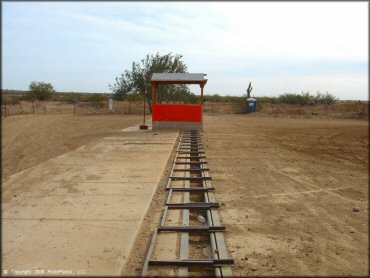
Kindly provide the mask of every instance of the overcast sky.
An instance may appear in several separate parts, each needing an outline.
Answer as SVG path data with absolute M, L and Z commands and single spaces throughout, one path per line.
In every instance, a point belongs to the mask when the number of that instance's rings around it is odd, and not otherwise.
M 182 54 L 189 72 L 207 74 L 208 81 L 204 93 L 217 93 L 223 95 L 241 95 L 245 93 L 248 83 L 252 82 L 254 96 L 276 96 L 282 93 L 308 91 L 312 93 L 328 91 L 342 99 L 368 100 L 368 2 L 222 2 L 77 2 L 2 2 L 2 88 L 27 90 L 31 80 L 51 82 L 58 91 L 110 92 L 108 85 L 114 83 L 115 77 L 131 67 L 132 62 L 141 60 L 146 54 L 165 53 Z M 200 93 L 200 88 L 191 86 L 194 93 Z

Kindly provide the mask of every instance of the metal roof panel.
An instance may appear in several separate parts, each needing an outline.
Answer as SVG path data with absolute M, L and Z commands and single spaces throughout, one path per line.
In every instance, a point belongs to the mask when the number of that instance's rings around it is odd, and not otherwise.
M 152 76 L 151 81 L 203 81 L 205 80 L 204 77 L 206 74 L 200 73 L 153 73 Z

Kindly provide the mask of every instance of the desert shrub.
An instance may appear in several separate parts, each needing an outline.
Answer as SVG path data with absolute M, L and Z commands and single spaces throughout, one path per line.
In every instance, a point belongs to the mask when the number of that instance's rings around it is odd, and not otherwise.
M 307 92 L 308 93 L 304 93 L 302 92 L 301 94 L 289 93 L 287 93 L 279 95 L 278 99 L 280 103 L 291 104 L 298 104 L 303 105 L 312 103 L 312 99 L 311 95 Z
M 74 93 L 67 93 L 69 94 L 65 94 L 58 100 L 63 101 L 69 104 L 76 104 L 80 102 L 81 101 L 81 97 L 80 94 Z
M 126 98 L 124 99 L 118 99 L 120 100 L 135 101 L 143 100 L 144 99 L 144 95 L 139 93 L 130 93 L 132 94 L 127 94 Z M 113 96 L 116 97 L 116 95 Z
M 29 91 L 27 92 L 22 96 L 22 100 L 33 101 L 31 100 L 36 100 L 37 98 L 33 92 Z
M 17 105 L 21 103 L 19 102 L 23 99 L 22 98 L 21 96 L 12 96 L 8 98 L 7 99 L 7 104 Z
M 223 101 L 223 97 L 217 94 L 212 94 L 214 95 L 208 95 L 204 96 L 204 100 L 206 101 L 215 102 L 221 102 Z
M 322 95 L 320 94 L 318 98 L 317 99 L 317 103 L 324 104 L 333 104 L 337 102 L 338 100 L 338 98 L 331 94 L 327 92 L 326 93 Z
M 97 102 L 102 102 L 108 98 L 103 95 L 98 93 L 93 93 L 91 94 L 85 94 L 84 98 L 83 100 L 85 101 L 99 103 Z
M 224 102 L 236 103 L 239 102 L 245 102 L 246 98 L 245 96 L 237 97 L 239 96 L 232 96 L 228 95 L 223 97 L 224 98 Z
M 298 94 L 286 93 L 284 94 L 280 94 L 278 98 L 280 103 L 293 104 L 298 104 L 299 102 L 298 97 L 299 99 L 299 95 Z
M 204 96 L 204 100 L 206 101 L 213 102 L 228 102 L 230 103 L 245 102 L 246 98 L 245 96 L 229 96 L 231 95 L 222 96 L 218 94 L 214 94 L 212 95 L 208 94 Z
M 271 97 L 264 96 L 260 97 L 256 97 L 258 103 L 275 103 L 277 102 L 277 98 L 275 97 Z
M 312 104 L 310 105 L 314 104 L 314 97 L 308 92 L 305 93 L 303 92 L 299 95 L 298 100 L 299 104 L 303 105 Z
M 301 94 L 291 93 L 287 93 L 279 95 L 278 100 L 279 103 L 292 104 L 308 105 L 319 104 L 334 104 L 338 99 L 333 95 L 327 92 L 324 94 L 319 93 L 318 91 L 316 95 L 313 95 L 308 92 L 304 93 L 303 91 Z
M 31 100 L 32 99 L 37 99 L 41 101 L 50 100 L 55 92 L 54 88 L 53 87 L 50 83 L 32 81 L 29 86 L 30 92 L 28 93 Z
M 184 101 L 184 103 L 197 104 L 199 104 L 201 96 L 196 95 L 193 93 L 189 92 L 185 92 L 185 93 L 178 94 L 177 99 L 180 100 Z

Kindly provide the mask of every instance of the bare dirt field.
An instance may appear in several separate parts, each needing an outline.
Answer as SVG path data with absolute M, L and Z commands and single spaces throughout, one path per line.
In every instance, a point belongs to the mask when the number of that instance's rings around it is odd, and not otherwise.
M 16 116 L 8 117 L 2 120 L 2 177 L 4 178 L 54 157 L 75 149 L 88 143 L 101 138 L 115 134 L 119 130 L 140 123 L 142 117 L 136 115 L 114 116 L 106 116 L 102 115 L 90 116 L 75 116 L 71 115 L 56 115 Z
M 216 187 L 215 196 L 221 207 L 222 223 L 227 227 L 226 240 L 230 254 L 235 260 L 234 276 L 277 276 L 318 275 L 322 276 L 349 275 L 367 276 L 368 272 L 368 125 L 367 121 L 348 120 L 292 118 L 284 117 L 278 118 L 255 115 L 219 115 L 205 115 L 203 139 L 204 147 L 213 179 L 212 185 Z M 164 190 L 167 179 L 162 179 L 143 224 L 122 275 L 140 275 L 152 232 L 159 223 L 166 195 Z M 170 168 L 170 158 L 167 168 L 167 175 Z
M 205 115 L 204 121 L 203 144 L 213 179 L 212 184 L 216 188 L 215 197 L 221 204 L 220 215 L 227 230 L 226 241 L 230 254 L 235 259 L 234 276 L 281 275 L 285 276 L 300 275 L 368 275 L 368 269 L 368 138 L 368 122 L 359 120 L 290 118 L 286 117 L 269 117 L 257 115 L 217 115 Z M 7 176 L 80 146 L 101 137 L 114 134 L 114 130 L 140 123 L 140 116 L 100 116 L 46 115 L 45 116 L 8 118 L 3 122 L 3 175 Z M 168 177 L 163 175 L 147 214 L 132 248 L 123 275 L 139 275 L 150 241 L 151 233 L 158 224 L 167 193 L 163 190 Z M 167 173 L 172 162 L 170 158 L 167 165 Z
M 218 201 L 224 204 L 221 210 L 222 221 L 227 228 L 226 238 L 229 250 L 236 261 L 234 275 L 368 275 L 368 125 L 367 121 L 345 120 L 327 120 L 296 118 L 274 118 L 260 117 L 256 115 L 222 115 L 206 117 L 204 137 L 205 148 Z

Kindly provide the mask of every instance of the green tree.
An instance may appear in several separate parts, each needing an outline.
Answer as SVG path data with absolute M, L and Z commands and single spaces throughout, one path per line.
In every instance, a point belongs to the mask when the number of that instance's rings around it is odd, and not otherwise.
M 146 98 L 150 108 L 152 103 L 151 94 L 151 85 L 150 81 L 152 73 L 187 73 L 187 67 L 181 59 L 183 56 L 179 54 L 173 55 L 170 53 L 163 55 L 157 54 L 155 55 L 147 55 L 145 59 L 143 59 L 139 62 L 133 62 L 131 70 L 125 70 L 120 77 L 116 77 L 116 83 L 113 85 L 108 85 L 114 94 L 114 98 L 120 100 L 127 100 L 131 94 L 135 94 L 139 93 L 143 95 L 146 90 Z M 187 85 L 182 85 L 173 84 L 169 85 L 159 85 L 158 92 L 159 102 L 163 101 L 167 102 L 170 100 L 174 101 L 181 100 L 187 100 L 190 102 L 194 102 L 194 94 L 191 93 Z
M 51 99 L 51 98 L 55 92 L 55 91 L 53 87 L 50 83 L 32 81 L 29 86 L 30 91 L 29 92 L 27 97 L 31 99 L 37 99 L 41 101 L 47 100 Z

